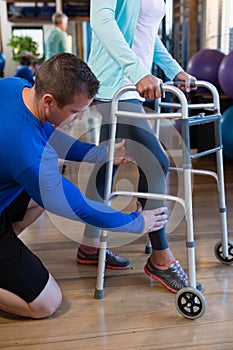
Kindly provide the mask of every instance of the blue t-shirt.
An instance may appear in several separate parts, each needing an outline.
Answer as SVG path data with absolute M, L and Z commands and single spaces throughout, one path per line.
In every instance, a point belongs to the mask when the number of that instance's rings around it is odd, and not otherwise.
M 25 79 L 33 85 L 34 83 L 34 78 L 31 70 L 28 66 L 24 65 L 25 66 L 20 66 L 16 71 L 14 75 L 14 77 L 17 77 Z
M 143 232 L 144 226 L 144 217 L 136 212 L 129 214 L 123 214 L 104 204 L 90 200 L 70 181 L 60 174 L 58 164 L 58 158 L 76 161 L 101 162 L 106 161 L 106 147 L 85 143 L 75 139 L 64 133 L 56 130 L 47 122 L 43 124 L 29 111 L 22 99 L 22 92 L 23 88 L 31 85 L 22 79 L 12 78 L 2 78 L 0 82 L 0 162 L 0 212 L 6 208 L 18 195 L 24 189 L 40 206 L 57 215 L 76 220 L 101 228 L 116 231 L 139 233 Z

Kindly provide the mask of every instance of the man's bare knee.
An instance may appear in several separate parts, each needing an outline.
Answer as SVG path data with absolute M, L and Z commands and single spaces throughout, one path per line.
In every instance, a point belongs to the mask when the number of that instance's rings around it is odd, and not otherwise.
M 31 317 L 36 319 L 49 317 L 50 316 L 55 312 L 60 305 L 62 300 L 62 294 L 60 289 L 56 282 L 51 275 L 50 275 L 47 283 L 44 289 L 36 299 L 32 302 L 29 305 L 31 312 Z

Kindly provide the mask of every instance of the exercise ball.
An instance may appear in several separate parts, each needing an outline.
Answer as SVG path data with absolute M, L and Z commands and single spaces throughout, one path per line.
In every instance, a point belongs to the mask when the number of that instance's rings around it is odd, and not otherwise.
M 219 82 L 221 87 L 225 94 L 232 98 L 233 98 L 233 51 L 232 51 L 227 55 L 225 56 L 221 62 L 219 69 L 218 76 Z
M 224 111 L 222 115 L 221 125 L 222 135 L 223 147 L 223 151 L 224 155 L 231 159 L 233 159 L 233 106 L 231 106 Z
M 212 49 L 203 49 L 194 54 L 188 62 L 186 71 L 190 74 L 194 76 L 199 80 L 203 80 L 212 83 L 216 88 L 220 88 L 220 86 L 218 78 L 218 73 L 219 67 L 221 62 L 225 56 L 225 54 L 218 50 Z
M 3 53 L 1 51 L 0 54 L 0 70 L 3 70 L 5 66 L 5 57 Z

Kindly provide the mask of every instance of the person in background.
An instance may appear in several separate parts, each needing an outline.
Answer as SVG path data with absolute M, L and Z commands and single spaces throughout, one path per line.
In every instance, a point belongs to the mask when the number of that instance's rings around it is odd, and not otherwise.
M 45 38 L 44 48 L 45 52 L 45 60 L 49 59 L 50 58 L 54 55 L 58 53 L 66 52 L 68 51 L 67 32 L 66 32 L 68 24 L 68 18 L 64 13 L 60 12 L 56 12 L 52 17 L 52 23 L 54 24 L 54 28 L 50 30 L 47 34 Z
M 122 87 L 126 85 L 134 85 L 137 91 L 124 94 L 119 104 L 121 110 L 138 113 L 143 111 L 143 100 L 148 99 L 153 100 L 162 96 L 161 86 L 162 80 L 151 73 L 152 64 L 156 63 L 170 80 L 181 80 L 185 82 L 185 87 L 178 86 L 186 91 L 190 91 L 190 81 L 195 78 L 185 72 L 182 68 L 169 53 L 159 38 L 158 31 L 161 21 L 165 14 L 165 5 L 164 0 L 91 0 L 90 22 L 93 32 L 91 47 L 88 64 L 100 82 L 100 88 L 94 102 L 102 116 L 102 124 L 100 134 L 100 144 L 105 144 L 108 138 L 111 102 L 115 93 Z M 169 166 L 169 159 L 146 119 L 118 118 L 117 138 L 126 140 L 126 146 L 129 153 L 138 165 L 139 176 L 138 191 L 164 194 L 166 190 L 166 177 Z M 144 268 L 146 274 L 163 284 L 166 288 L 175 293 L 182 288 L 188 286 L 188 276 L 174 256 L 168 244 L 164 226 L 158 231 L 149 234 L 153 250 Z M 86 225 L 82 244 L 78 247 L 77 262 L 81 264 L 98 264 L 99 244 L 100 231 L 96 228 Z M 105 171 L 104 167 L 96 164 L 88 182 L 86 195 L 95 200 L 103 200 L 104 193 Z M 130 261 L 126 258 L 117 255 L 107 249 L 106 260 L 106 267 L 117 270 L 130 268 Z M 161 202 L 150 200 L 139 199 L 138 204 L 139 210 L 163 206 Z
M 27 51 L 23 51 L 20 55 L 20 60 L 19 62 L 20 64 L 16 71 L 14 75 L 14 77 L 17 77 L 25 79 L 30 83 L 33 85 L 34 83 L 34 75 L 32 69 L 31 70 L 31 65 L 35 57 L 29 52 Z
M 41 215 L 44 209 L 55 214 L 69 219 L 86 223 L 116 232 L 146 233 L 163 227 L 167 222 L 166 208 L 163 207 L 143 212 L 122 213 L 104 204 L 93 201 L 86 197 L 75 184 L 60 174 L 58 164 L 58 157 L 79 162 L 85 161 L 90 163 L 105 162 L 107 157 L 107 147 L 82 142 L 62 132 L 59 126 L 66 125 L 76 119 L 82 120 L 85 111 L 91 103 L 99 87 L 99 82 L 86 64 L 75 55 L 68 53 L 61 53 L 44 62 L 39 69 L 33 87 L 25 80 L 12 77 L 0 79 L 0 103 L 1 107 L 0 130 L 0 255 L 0 310 L 22 316 L 34 318 L 43 318 L 53 314 L 60 304 L 62 299 L 61 290 L 52 276 L 40 260 L 20 239 L 18 235 Z M 121 140 L 115 147 L 114 159 L 116 165 L 130 160 L 124 146 L 125 141 Z
M 38 60 L 32 60 L 30 67 L 32 71 L 34 78 L 35 80 L 35 77 L 39 68 L 41 64 L 42 63 Z

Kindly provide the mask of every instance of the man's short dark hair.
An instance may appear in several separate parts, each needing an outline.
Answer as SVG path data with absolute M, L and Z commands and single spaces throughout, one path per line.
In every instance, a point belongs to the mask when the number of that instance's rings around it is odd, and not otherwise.
M 99 86 L 99 82 L 86 63 L 73 54 L 69 53 L 59 53 L 43 63 L 36 74 L 35 85 L 35 90 L 36 98 L 40 99 L 44 94 L 49 93 L 55 98 L 60 108 L 73 102 L 74 97 L 76 93 L 86 94 L 88 98 L 92 98 L 97 94 Z

